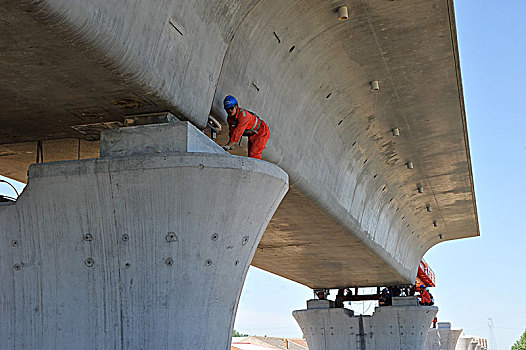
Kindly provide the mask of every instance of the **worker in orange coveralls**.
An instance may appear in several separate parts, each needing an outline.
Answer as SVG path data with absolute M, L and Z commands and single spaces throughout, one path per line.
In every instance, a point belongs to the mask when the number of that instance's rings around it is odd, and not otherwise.
M 270 130 L 267 124 L 254 113 L 241 108 L 239 108 L 237 99 L 233 96 L 229 95 L 224 98 L 224 108 L 228 115 L 227 120 L 229 127 L 229 142 L 225 145 L 223 147 L 226 151 L 233 150 L 236 143 L 240 140 L 242 136 L 248 136 L 248 156 L 257 159 L 261 159 L 262 153 L 266 146 L 266 144 L 270 137 Z
M 429 293 L 426 289 L 424 285 L 421 285 L 420 288 L 419 293 L 420 291 L 420 305 L 431 305 L 431 297 Z

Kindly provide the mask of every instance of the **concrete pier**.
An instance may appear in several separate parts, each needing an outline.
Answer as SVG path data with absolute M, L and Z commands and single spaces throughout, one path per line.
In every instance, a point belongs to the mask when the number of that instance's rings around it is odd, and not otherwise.
M 428 333 L 425 344 L 424 350 L 455 350 L 460 336 L 462 332 L 462 329 L 451 329 L 451 322 L 437 322 L 437 328 L 431 328 Z
M 461 335 L 459 338 L 456 345 L 455 350 L 469 350 L 471 349 L 470 345 L 471 345 L 473 338 L 474 337 Z
M 465 335 L 461 335 L 459 338 L 455 348 L 455 350 L 485 350 L 488 348 L 487 339 L 473 336 Z
M 439 308 L 432 306 L 419 306 L 416 297 L 393 297 L 393 306 L 377 307 L 372 316 L 354 316 L 353 311 L 343 308 L 334 308 L 332 302 L 327 300 L 308 300 L 307 309 L 294 311 L 293 315 L 300 326 L 311 350 L 419 350 L 423 348 L 429 327 Z
M 248 268 L 262 234 L 288 188 L 288 175 L 278 167 L 264 161 L 229 155 L 189 123 L 184 122 L 115 129 L 103 132 L 101 140 L 101 158 L 31 165 L 28 185 L 15 204 L 0 205 L 0 336 L 2 349 L 229 349 L 233 324 L 239 298 Z

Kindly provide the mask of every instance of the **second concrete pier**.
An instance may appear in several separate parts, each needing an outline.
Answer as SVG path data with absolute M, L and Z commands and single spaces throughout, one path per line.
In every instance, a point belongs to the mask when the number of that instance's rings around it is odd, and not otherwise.
M 416 297 L 393 297 L 393 306 L 377 307 L 372 316 L 354 316 L 353 311 L 343 308 L 334 308 L 330 300 L 308 300 L 306 310 L 293 311 L 293 315 L 300 326 L 311 350 L 419 350 L 423 348 L 429 327 L 439 308 L 432 306 L 419 306 Z

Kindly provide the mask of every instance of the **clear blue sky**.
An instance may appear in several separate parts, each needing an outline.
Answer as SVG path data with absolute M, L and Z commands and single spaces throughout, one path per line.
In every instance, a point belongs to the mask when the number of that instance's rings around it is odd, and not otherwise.
M 466 106 L 480 227 L 481 237 L 443 243 L 431 249 L 425 257 L 437 274 L 437 287 L 432 290 L 440 310 L 439 320 L 452 322 L 454 327 L 462 328 L 469 334 L 489 337 L 487 318 L 493 317 L 499 349 L 509 349 L 526 328 L 526 304 L 524 300 L 526 291 L 526 191 L 525 187 L 526 169 L 526 49 L 525 30 L 526 0 L 489 1 L 485 0 L 456 1 L 457 26 Z M 304 308 L 306 300 L 313 296 L 308 288 L 251 267 L 248 275 L 238 311 L 235 328 L 241 332 L 259 335 L 301 337 L 301 332 L 291 316 L 292 310 Z M 15 194 L 6 185 L 0 183 L 0 193 Z M 363 310 L 369 313 L 373 310 L 365 305 Z M 356 307 L 361 312 L 361 304 Z

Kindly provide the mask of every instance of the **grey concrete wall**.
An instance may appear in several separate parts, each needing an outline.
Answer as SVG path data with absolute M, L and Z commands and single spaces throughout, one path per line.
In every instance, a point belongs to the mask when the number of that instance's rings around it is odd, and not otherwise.
M 352 311 L 344 308 L 314 308 L 310 307 L 306 310 L 298 310 L 293 312 L 294 317 L 300 326 L 311 350 L 419 350 L 423 349 L 429 327 L 438 310 L 435 306 L 417 306 L 415 297 L 400 305 L 387 307 L 377 307 L 372 316 L 354 316 Z
M 157 152 L 146 143 L 137 146 L 134 156 L 39 164 L 31 167 L 27 186 L 15 204 L 0 205 L 0 349 L 228 349 L 237 305 L 248 267 L 265 228 L 288 188 L 288 176 L 280 168 L 267 162 L 228 155 L 217 146 L 218 153 Z M 157 127 L 136 127 L 128 130 L 150 130 L 153 137 Z M 127 139 L 117 131 L 106 137 Z M 146 152 L 138 152 L 141 145 Z

